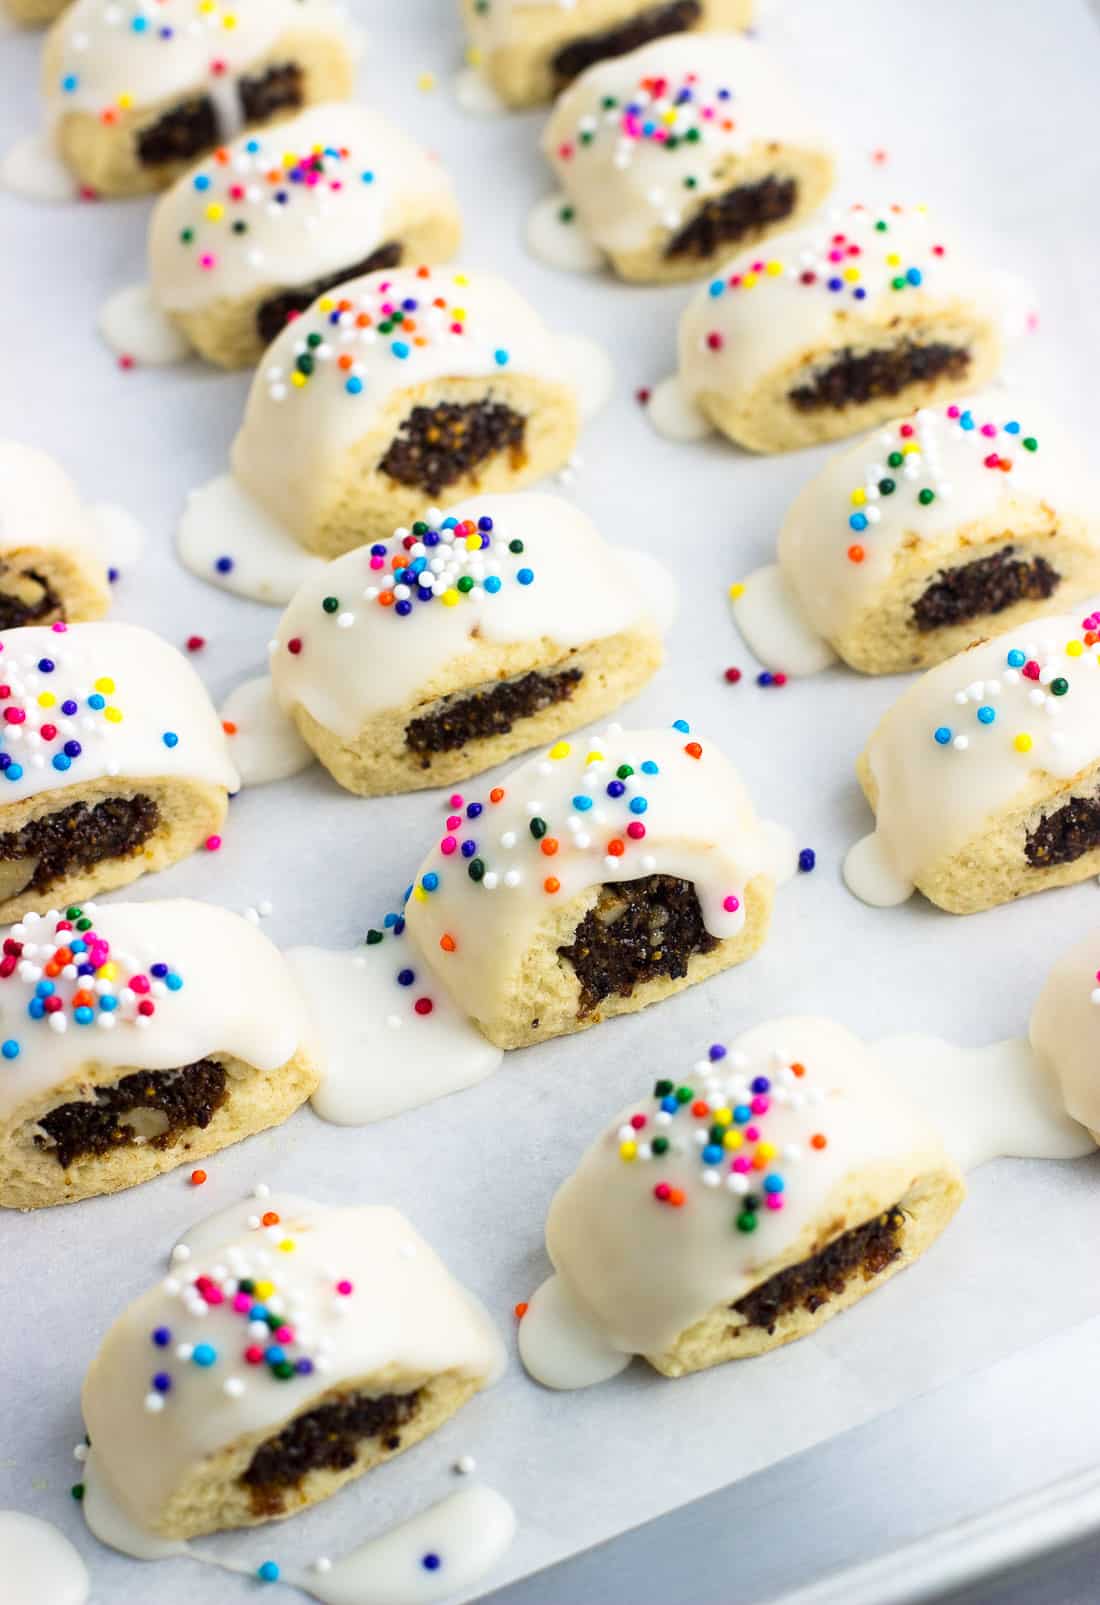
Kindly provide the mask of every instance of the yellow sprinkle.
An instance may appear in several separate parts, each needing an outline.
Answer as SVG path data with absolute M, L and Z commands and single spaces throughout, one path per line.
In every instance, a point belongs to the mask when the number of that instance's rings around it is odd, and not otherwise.
M 116 688 L 115 683 L 110 677 L 101 677 L 94 682 L 94 689 L 98 692 L 105 694 L 110 694 L 114 692 Z
M 750 289 L 755 286 L 758 281 L 758 276 L 755 272 L 749 271 L 744 274 L 742 278 L 742 287 L 746 289 Z
M 900 254 L 893 252 L 888 254 L 885 260 L 888 265 L 893 266 L 900 265 L 901 259 Z
M 130 109 L 133 104 L 133 97 L 128 93 L 121 93 L 117 99 L 117 103 L 120 109 Z
M 464 322 L 467 315 L 465 308 L 452 308 L 452 316 L 455 321 Z
M 106 720 L 115 724 L 123 722 L 123 714 L 117 707 L 109 706 L 103 710 L 103 715 Z
M 318 306 L 319 311 L 324 312 L 329 312 L 333 310 L 335 306 L 335 302 L 329 297 L 325 297 L 319 301 Z
M 465 543 L 467 551 L 481 550 L 481 535 L 474 534 L 467 537 Z
M 865 489 L 858 488 L 852 491 L 850 499 L 853 506 L 863 506 L 867 500 L 867 494 Z
M 920 450 L 920 446 L 916 442 L 908 441 L 903 445 L 902 449 L 903 455 L 919 454 Z
M 746 588 L 744 584 L 740 582 L 736 582 L 730 585 L 728 594 L 731 600 L 737 600 L 744 594 Z
M 37 700 L 39 705 L 44 708 L 49 708 L 55 705 L 56 701 L 55 694 L 48 692 L 44 692 L 39 695 Z
M 219 203 L 212 203 L 207 206 L 205 215 L 207 219 L 214 222 L 221 220 L 224 215 L 224 207 Z
M 225 29 L 231 31 L 237 26 L 237 17 L 233 14 L 226 14 L 222 24 Z
M 668 126 L 673 125 L 677 119 L 677 111 L 673 108 L 671 108 L 663 114 L 663 122 Z
M 854 283 L 858 282 L 860 275 L 860 270 L 853 266 L 845 269 L 843 275 L 844 278 L 847 282 Z
M 719 1125 L 728 1126 L 732 1120 L 732 1110 L 728 1107 L 723 1107 L 713 1112 L 713 1119 L 714 1123 Z
M 294 1240 L 288 1238 L 282 1240 L 278 1245 L 279 1251 L 283 1253 L 289 1253 L 294 1251 L 296 1245 Z
M 556 760 L 565 758 L 569 755 L 571 748 L 569 743 L 565 741 L 559 741 L 549 750 L 549 757 Z
M 619 1152 L 621 1159 L 627 1162 L 631 1162 L 636 1158 L 637 1152 L 637 1144 L 633 1141 L 627 1140 L 620 1144 Z
M 1079 641 L 1075 640 L 1071 640 L 1067 645 L 1065 649 L 1067 656 L 1074 657 L 1078 657 L 1082 655 L 1084 650 L 1083 644 Z
M 307 383 L 307 376 L 296 370 L 291 377 L 291 383 L 298 388 L 304 388 Z
M 96 972 L 97 979 L 113 980 L 117 978 L 118 972 L 118 966 L 112 961 L 101 966 Z
M 424 72 L 419 75 L 417 79 L 417 87 L 423 92 L 429 92 L 434 89 L 436 80 L 434 74 L 430 72 Z
M 414 899 L 420 902 L 427 901 L 428 894 L 420 884 L 414 886 L 413 895 Z
M 441 600 L 444 605 L 450 607 L 456 606 L 460 600 L 460 594 L 455 588 L 450 588 L 442 594 Z
M 1016 751 L 1023 753 L 1030 751 L 1033 745 L 1033 740 L 1030 734 L 1026 733 L 1020 733 L 1014 739 L 1014 746 Z
M 467 64 L 473 67 L 480 66 L 482 59 L 482 54 L 479 48 L 470 45 L 465 54 L 465 59 Z
M 743 1144 L 744 1140 L 743 1135 L 740 1130 L 734 1128 L 726 1131 L 723 1138 L 723 1147 L 728 1150 L 738 1150 Z
M 215 9 L 214 0 L 200 0 L 199 11 L 204 14 L 208 14 Z
M 768 275 L 773 277 L 780 276 L 783 272 L 783 266 L 782 262 L 775 259 L 770 259 L 766 264 L 765 270 Z
M 776 1156 L 777 1148 L 773 1143 L 765 1141 L 758 1144 L 756 1150 L 756 1154 L 765 1159 L 770 1159 Z
M 469 284 L 468 276 L 462 273 L 460 273 L 455 275 L 453 281 L 456 285 L 465 286 Z
M 589 765 L 596 762 L 604 761 L 604 753 L 594 750 L 587 755 L 585 762 Z

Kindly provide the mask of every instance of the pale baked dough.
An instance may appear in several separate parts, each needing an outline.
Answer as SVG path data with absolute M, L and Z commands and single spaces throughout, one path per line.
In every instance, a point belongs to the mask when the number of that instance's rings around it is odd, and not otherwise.
M 554 70 L 554 57 L 569 44 L 628 25 L 648 13 L 673 10 L 666 0 L 577 0 L 573 5 L 561 0 L 489 0 L 460 0 L 472 65 L 484 73 L 496 94 L 510 107 L 519 108 L 550 101 L 568 81 Z M 705 31 L 742 29 L 749 25 L 753 11 L 752 0 L 689 0 L 689 5 L 699 13 L 692 27 Z
M 60 620 L 74 623 L 102 618 L 110 606 L 110 589 L 101 536 L 93 510 L 85 505 L 71 479 L 48 453 L 16 441 L 0 439 L 0 629 L 26 624 L 45 625 Z
M 3 0 L 3 7 L 15 22 L 28 27 L 43 26 L 54 21 L 64 10 L 70 0 Z

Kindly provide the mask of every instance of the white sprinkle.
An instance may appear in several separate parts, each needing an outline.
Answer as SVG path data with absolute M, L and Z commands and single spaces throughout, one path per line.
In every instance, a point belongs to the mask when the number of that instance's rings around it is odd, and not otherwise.
M 473 1456 L 467 1454 L 461 1456 L 455 1463 L 454 1468 L 455 1472 L 461 1475 L 467 1475 L 471 1474 L 475 1471 L 477 1462 Z

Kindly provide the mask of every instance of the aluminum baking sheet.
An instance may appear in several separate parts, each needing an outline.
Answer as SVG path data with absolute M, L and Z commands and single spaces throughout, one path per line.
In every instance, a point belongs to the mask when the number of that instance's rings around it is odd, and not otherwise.
M 727 616 L 726 584 L 771 555 L 783 508 L 823 459 L 815 451 L 765 462 L 714 442 L 678 448 L 654 438 L 633 395 L 670 369 L 683 290 L 648 291 L 562 276 L 529 260 L 521 242 L 527 208 L 548 186 L 535 148 L 540 116 L 472 121 L 457 110 L 448 85 L 461 48 L 451 0 L 361 1 L 355 8 L 372 33 L 362 91 L 448 159 L 467 215 L 467 262 L 513 276 L 557 325 L 601 336 L 618 365 L 616 402 L 586 433 L 574 495 L 612 538 L 659 553 L 678 572 L 684 597 L 666 669 L 625 715 L 636 726 L 685 717 L 726 746 L 765 812 L 790 822 L 819 867 L 780 895 L 770 945 L 751 963 L 644 1014 L 514 1057 L 483 1086 L 369 1130 L 336 1129 L 305 1110 L 280 1130 L 216 1157 L 200 1194 L 178 1173 L 124 1196 L 1 1223 L 6 1289 L 0 1501 L 59 1521 L 87 1556 L 97 1601 L 175 1605 L 251 1598 L 255 1585 L 169 1561 L 153 1571 L 97 1547 L 70 1499 L 81 1374 L 109 1320 L 157 1274 L 166 1245 L 195 1218 L 263 1181 L 333 1202 L 386 1201 L 403 1208 L 508 1328 L 512 1309 L 547 1273 L 540 1228 L 551 1193 L 607 1117 L 653 1073 L 689 1065 L 699 1046 L 782 1012 L 828 1012 L 867 1035 L 929 1029 L 974 1046 L 1023 1030 L 1049 960 L 1100 921 L 1100 892 L 1090 884 L 961 921 L 921 904 L 875 912 L 850 899 L 838 877 L 843 850 L 868 824 L 851 768 L 862 741 L 900 686 L 837 672 L 778 691 L 724 683 L 726 665 L 753 668 Z M 759 1360 L 670 1384 L 640 1366 L 594 1391 L 559 1397 L 534 1387 L 518 1366 L 432 1440 L 296 1522 L 224 1544 L 256 1559 L 338 1553 L 455 1487 L 451 1464 L 463 1452 L 517 1505 L 521 1533 L 490 1587 L 537 1569 L 873 1419 L 986 1375 L 1099 1315 L 1100 1161 L 1061 1165 L 1002 1161 L 976 1174 L 964 1212 L 924 1262 L 811 1339 Z M 1030 275 L 1041 288 L 1042 328 L 1012 355 L 1011 377 L 1034 385 L 1090 438 L 1098 345 L 1095 98 L 1100 41 L 1082 0 L 986 6 L 927 0 L 918 7 L 872 0 L 761 0 L 761 38 L 788 63 L 845 146 L 845 194 L 929 201 L 983 235 L 1005 267 Z M 262 665 L 274 614 L 207 589 L 175 565 L 171 534 L 186 491 L 222 469 L 248 381 L 201 368 L 121 373 L 93 332 L 94 310 L 109 290 L 141 275 L 146 202 L 47 209 L 0 198 L 0 430 L 57 451 L 90 493 L 126 502 L 150 529 L 146 561 L 118 590 L 117 616 L 209 643 L 195 661 L 216 696 Z M 364 802 L 343 794 L 317 771 L 235 801 L 224 847 L 137 886 L 134 896 L 196 895 L 240 909 L 271 900 L 267 931 L 279 942 L 353 943 L 397 899 L 438 816 L 437 795 Z M 0 38 L 0 141 L 8 143 L 35 123 L 36 41 Z M 819 1563 L 808 1523 L 792 1522 L 784 1539 L 808 1581 Z

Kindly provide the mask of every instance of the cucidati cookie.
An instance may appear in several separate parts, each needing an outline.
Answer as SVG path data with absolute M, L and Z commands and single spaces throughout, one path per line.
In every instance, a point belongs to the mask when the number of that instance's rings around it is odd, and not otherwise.
M 774 238 L 763 248 L 739 253 L 695 295 L 683 314 L 679 334 L 679 379 L 681 387 L 714 427 L 751 451 L 778 452 L 847 436 L 916 408 L 949 401 L 961 391 L 978 389 L 995 377 L 1002 361 L 1005 283 L 970 260 L 949 230 L 941 228 L 922 207 L 875 210 L 857 205 L 806 229 Z
M 590 1329 L 612 1354 L 642 1355 L 664 1376 L 676 1377 L 769 1350 L 810 1334 L 920 1257 L 947 1225 L 966 1194 L 963 1179 L 927 1120 L 882 1070 L 865 1044 L 847 1029 L 827 1019 L 791 1018 L 756 1027 L 727 1046 L 716 1043 L 681 1081 L 663 1074 L 608 1125 L 551 1202 L 546 1231 L 547 1250 L 578 1322 Z M 535 1304 L 531 1337 L 521 1328 L 521 1348 L 530 1370 L 557 1386 L 553 1333 L 535 1350 Z
M 491 275 L 422 266 L 376 272 L 328 291 L 273 342 L 253 382 L 243 423 L 232 449 L 232 469 L 238 485 L 305 548 L 327 558 L 390 535 L 398 525 L 410 525 L 441 495 L 459 501 L 477 493 L 517 489 L 562 467 L 574 449 L 578 428 L 578 400 L 552 335 L 530 304 L 506 282 Z
M 559 99 L 541 142 L 577 224 L 606 255 L 621 278 L 645 282 L 675 282 L 713 273 L 734 252 L 800 221 L 822 205 L 833 183 L 833 158 L 827 142 L 769 56 L 759 46 L 735 35 L 680 34 L 591 68 Z
M 9 931 L 0 960 L 0 1027 L 5 1071 L 0 1087 L 0 1206 L 27 1210 L 115 1192 L 212 1153 L 286 1119 L 315 1089 L 319 1077 L 305 1044 L 308 1034 L 305 1010 L 286 962 L 276 948 L 247 920 L 216 906 L 180 900 L 104 906 L 71 905 L 43 916 L 29 914 Z
M 0 630 L 65 621 L 74 623 L 98 619 L 107 612 L 110 602 L 108 574 L 92 512 L 82 502 L 69 476 L 49 454 L 14 441 L 0 441 Z
M 135 12 L 110 0 L 73 0 L 50 31 L 44 51 L 42 88 L 55 149 L 80 183 L 105 196 L 131 195 L 163 188 L 207 152 L 235 138 L 244 129 L 283 119 L 312 103 L 348 98 L 353 88 L 354 64 L 347 24 L 340 10 L 328 0 L 162 0 Z
M 182 655 L 153 633 L 127 624 L 58 624 L 3 632 L 0 646 L 0 923 L 94 896 L 177 862 L 219 831 L 238 778 L 228 755 L 226 738 L 202 683 Z
M 752 19 L 752 0 L 460 0 L 469 43 L 468 60 L 484 75 L 496 95 L 509 107 L 524 107 L 548 101 L 593 64 L 631 52 L 653 40 L 681 32 L 745 28 Z
M 793 873 L 794 853 L 786 831 L 759 819 L 741 779 L 715 745 L 693 736 L 685 720 L 666 730 L 623 731 L 559 742 L 474 798 L 452 797 L 444 831 L 417 874 L 405 910 L 408 933 L 439 981 L 493 1043 L 508 1050 L 589 1027 L 609 1017 L 643 1008 L 750 957 L 766 940 L 776 885 Z
M 926 673 L 887 711 L 858 762 L 859 780 L 875 814 L 875 832 L 850 851 L 845 871 L 850 889 L 867 902 L 886 905 L 903 901 L 916 888 L 939 907 L 954 913 L 973 913 L 1035 892 L 1095 877 L 1100 868 L 1100 614 L 1047 616 L 978 644 Z
M 443 512 L 433 510 L 410 529 L 339 558 L 305 581 L 281 620 L 270 661 L 275 696 L 318 757 L 340 784 L 362 796 L 455 783 L 610 712 L 639 691 L 661 664 L 662 634 L 634 572 L 636 556 L 609 548 L 588 518 L 561 498 L 532 493 L 478 497 Z
M 70 0 L 0 0 L 0 12 L 6 12 L 15 22 L 24 26 L 33 27 L 46 25 L 59 17 L 68 4 Z
M 734 606 L 739 626 L 757 655 L 769 666 L 797 673 L 801 634 L 810 653 L 827 642 L 851 667 L 876 675 L 929 667 L 962 650 L 981 634 L 1019 627 L 1057 605 L 1100 592 L 1100 524 L 1095 475 L 1061 422 L 1041 414 L 1030 399 L 992 392 L 971 402 L 963 399 L 921 410 L 836 454 L 800 493 L 784 520 L 778 545 L 779 566 L 748 577 Z
M 89 1476 L 141 1532 L 183 1540 L 218 1530 L 251 1526 L 297 1514 L 435 1431 L 503 1370 L 503 1346 L 485 1311 L 454 1279 L 429 1245 L 396 1210 L 382 1206 L 335 1208 L 275 1196 L 204 1222 L 173 1252 L 171 1273 L 128 1307 L 108 1331 L 84 1379 L 81 1408 L 92 1445 Z
M 156 205 L 150 227 L 149 254 L 151 295 L 204 359 L 222 367 L 254 366 L 271 340 L 321 295 L 346 279 L 384 268 L 445 261 L 457 251 L 462 231 L 457 204 L 443 166 L 379 113 L 349 102 L 313 106 L 272 131 L 246 132 L 179 179 Z

